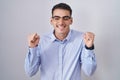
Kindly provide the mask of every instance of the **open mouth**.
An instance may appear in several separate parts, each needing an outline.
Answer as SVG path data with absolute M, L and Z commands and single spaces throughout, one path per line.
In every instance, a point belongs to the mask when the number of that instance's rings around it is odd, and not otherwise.
M 57 28 L 59 28 L 62 32 L 65 28 L 65 26 L 64 25 L 60 26 L 62 25 L 58 25 Z

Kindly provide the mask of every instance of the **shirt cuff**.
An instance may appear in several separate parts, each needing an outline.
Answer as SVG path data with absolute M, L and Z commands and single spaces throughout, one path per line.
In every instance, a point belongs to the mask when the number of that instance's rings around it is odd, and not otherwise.
M 29 48 L 29 55 L 35 56 L 35 55 L 39 56 L 38 55 L 37 51 L 38 47 L 33 47 L 35 48 Z
M 93 50 L 94 49 L 94 45 L 90 46 L 92 47 L 87 47 L 85 44 L 85 48 L 89 50 Z

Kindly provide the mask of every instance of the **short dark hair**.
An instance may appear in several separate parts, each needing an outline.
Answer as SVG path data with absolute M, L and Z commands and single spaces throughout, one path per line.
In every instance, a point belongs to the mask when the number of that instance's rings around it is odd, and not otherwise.
M 60 4 L 55 4 L 57 5 L 53 6 L 52 11 L 52 16 L 55 9 L 61 9 L 68 10 L 70 13 L 70 17 L 72 14 L 72 10 L 70 6 L 68 4 L 64 3 L 58 3 Z

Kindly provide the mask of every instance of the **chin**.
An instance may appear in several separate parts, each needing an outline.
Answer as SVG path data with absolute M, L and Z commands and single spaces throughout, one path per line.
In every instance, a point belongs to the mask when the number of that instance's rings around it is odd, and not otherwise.
M 65 30 L 61 31 L 58 32 L 61 34 L 66 34 L 68 32 Z

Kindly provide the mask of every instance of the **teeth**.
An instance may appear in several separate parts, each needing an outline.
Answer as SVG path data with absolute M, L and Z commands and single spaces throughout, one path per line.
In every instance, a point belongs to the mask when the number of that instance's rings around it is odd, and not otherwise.
M 61 27 L 65 27 L 63 26 L 58 26 Z
M 62 25 L 60 26 L 60 25 L 58 27 L 66 27 Z
M 58 26 L 58 28 L 62 29 L 66 28 L 63 26 Z

